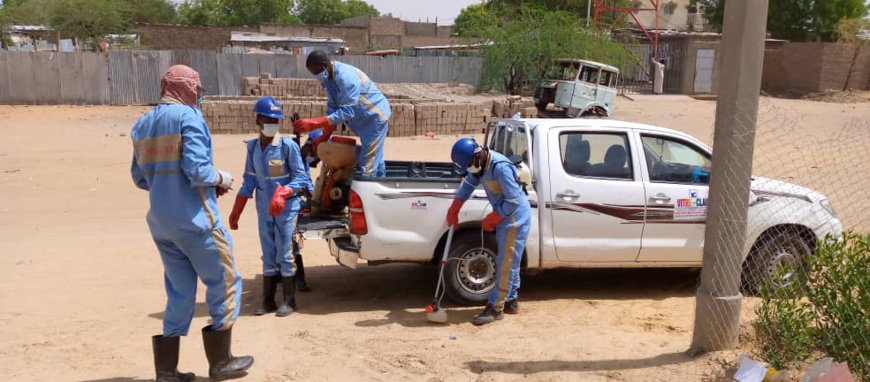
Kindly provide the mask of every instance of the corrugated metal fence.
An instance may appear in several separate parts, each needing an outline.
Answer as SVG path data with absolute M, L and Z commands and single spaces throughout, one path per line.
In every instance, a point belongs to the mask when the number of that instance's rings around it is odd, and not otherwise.
M 106 54 L 87 52 L 66 53 L 0 52 L 0 104 L 78 104 L 101 105 L 136 105 L 155 104 L 160 98 L 159 80 L 166 69 L 173 64 L 185 64 L 200 72 L 202 84 L 209 95 L 240 95 L 242 91 L 242 78 L 267 73 L 279 78 L 311 78 L 305 67 L 305 56 L 244 54 L 186 50 L 182 51 L 110 51 Z M 477 85 L 482 62 L 480 58 L 461 57 L 339 56 L 335 59 L 358 67 L 369 75 L 374 81 L 384 83 L 440 83 L 455 82 Z

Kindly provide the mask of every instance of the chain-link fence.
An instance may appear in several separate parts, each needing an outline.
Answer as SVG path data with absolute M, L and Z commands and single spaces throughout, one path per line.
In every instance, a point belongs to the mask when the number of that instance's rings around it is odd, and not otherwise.
M 705 256 L 712 255 L 701 273 L 699 297 L 710 291 L 717 302 L 704 314 L 696 316 L 693 328 L 687 328 L 686 347 L 694 329 L 694 346 L 700 336 L 731 344 L 726 351 L 707 352 L 703 349 L 696 355 L 672 355 L 664 362 L 623 369 L 616 381 L 733 381 L 743 355 L 759 365 L 763 373 L 771 372 L 765 381 L 813 381 L 803 379 L 814 364 L 824 370 L 844 362 L 857 381 L 870 381 L 870 192 L 870 125 L 865 104 L 845 103 L 824 110 L 838 109 L 840 116 L 823 115 L 813 110 L 818 103 L 760 97 L 756 135 L 731 132 L 731 149 L 716 145 L 712 136 L 700 135 L 716 149 L 730 151 L 724 165 L 694 151 L 688 142 L 641 139 L 646 155 L 662 159 L 660 163 L 648 163 L 651 185 L 660 180 L 687 186 L 687 194 L 674 201 L 674 222 L 707 219 L 707 230 L 716 214 L 724 220 L 715 243 L 706 235 Z M 741 214 L 739 202 L 717 207 L 707 204 L 711 168 L 725 167 L 725 187 L 741 187 L 734 177 L 747 158 L 752 158 L 751 194 Z M 745 232 L 734 230 L 745 224 Z
M 853 105 L 843 104 L 842 113 L 854 113 L 854 118 L 841 125 L 825 124 L 825 116 L 809 116 L 803 113 L 778 109 L 769 102 L 762 102 L 754 155 L 753 197 L 748 210 L 747 229 L 748 257 L 742 266 L 744 300 L 742 316 L 747 341 L 741 347 L 755 358 L 778 370 L 789 370 L 793 377 L 803 376 L 811 364 L 829 356 L 835 362 L 846 362 L 858 381 L 870 381 L 870 235 L 870 202 L 867 191 L 870 185 L 870 121 L 860 118 Z M 809 124 L 801 118 L 816 118 L 819 123 Z
M 739 133 L 730 137 L 733 141 L 725 167 L 725 188 L 742 187 L 736 173 L 748 158 L 752 158 L 751 194 L 745 209 L 738 202 L 733 205 L 713 206 L 707 211 L 708 229 L 715 213 L 725 220 L 718 235 L 707 236 L 705 254 L 712 257 L 704 266 L 717 265 L 703 274 L 700 289 L 707 288 L 723 295 L 713 297 L 727 300 L 738 284 L 743 300 L 714 304 L 713 317 L 696 316 L 696 340 L 699 335 L 725 341 L 738 334 L 728 329 L 739 315 L 740 325 L 738 353 L 743 353 L 773 374 L 764 380 L 798 381 L 805 376 L 813 364 L 846 364 L 857 381 L 870 381 L 870 212 L 870 177 L 870 121 L 861 118 L 852 105 L 843 103 L 842 113 L 855 113 L 845 124 L 829 124 L 826 117 L 779 107 L 769 98 L 762 97 L 759 104 L 758 125 L 753 142 L 751 134 Z M 692 370 L 690 380 L 732 380 L 739 362 L 733 357 L 722 362 L 722 367 Z M 736 251 L 738 246 L 742 256 L 728 256 Z M 745 223 L 745 232 L 734 229 L 741 226 Z M 705 201 L 690 205 L 707 205 Z

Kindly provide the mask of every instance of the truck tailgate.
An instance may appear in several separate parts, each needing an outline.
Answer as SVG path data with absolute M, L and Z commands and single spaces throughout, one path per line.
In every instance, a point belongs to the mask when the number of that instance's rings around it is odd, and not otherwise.
M 297 220 L 296 232 L 305 239 L 327 239 L 348 236 L 349 234 L 346 217 L 312 216 L 311 215 L 305 216 L 300 215 Z

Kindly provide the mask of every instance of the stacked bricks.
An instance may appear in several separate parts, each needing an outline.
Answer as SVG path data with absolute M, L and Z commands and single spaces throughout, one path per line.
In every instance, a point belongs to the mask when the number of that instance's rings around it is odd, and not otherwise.
M 497 118 L 510 118 L 519 113 L 524 117 L 531 112 L 526 109 L 535 108 L 533 100 L 523 100 L 518 96 L 517 96 L 504 99 L 494 100 L 492 107 L 492 115 Z M 537 112 L 533 115 L 536 116 Z
M 207 100 L 202 102 L 201 109 L 210 129 L 214 133 L 249 134 L 256 134 L 259 128 L 255 125 L 255 116 L 253 108 L 257 98 L 251 96 L 249 100 Z M 296 112 L 300 118 L 308 118 L 325 115 L 327 105 L 322 101 L 286 99 L 277 99 L 282 107 L 282 112 L 286 118 L 282 120 L 281 132 L 287 134 L 292 133 L 292 124 L 289 118 Z
M 424 135 L 428 133 L 443 134 L 471 134 L 480 132 L 484 128 L 489 116 L 488 104 L 448 103 L 420 103 L 415 106 L 416 135 Z
M 474 103 L 457 103 L 428 100 L 391 99 L 391 115 L 388 137 L 401 137 L 431 134 L 440 135 L 466 135 L 480 133 L 484 130 L 487 122 L 493 118 L 507 118 L 519 111 L 525 118 L 535 118 L 538 110 L 521 100 L 489 101 Z M 222 134 L 254 134 L 258 132 L 252 107 L 260 97 L 254 96 L 208 96 L 201 106 L 203 115 L 213 133 Z M 326 99 L 319 97 L 275 97 L 281 105 L 285 118 L 282 122 L 281 132 L 289 135 L 292 131 L 290 119 L 296 112 L 302 119 L 326 115 Z M 347 125 L 339 125 L 335 131 L 335 135 L 356 136 Z
M 393 137 L 413 136 L 420 134 L 416 129 L 415 108 L 415 104 L 408 102 L 395 102 L 391 101 L 391 116 L 389 122 L 388 136 Z
M 255 96 L 290 97 L 326 97 L 326 92 L 322 85 L 316 80 L 312 79 L 284 78 L 272 78 L 270 74 L 265 73 L 258 77 L 245 77 L 242 81 L 243 94 Z

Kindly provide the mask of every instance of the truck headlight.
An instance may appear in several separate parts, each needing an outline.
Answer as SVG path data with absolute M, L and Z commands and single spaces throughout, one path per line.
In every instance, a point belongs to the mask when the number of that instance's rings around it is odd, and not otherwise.
M 836 214 L 833 206 L 829 200 L 827 199 L 823 199 L 819 201 L 819 203 L 823 209 L 825 209 L 831 216 L 836 217 Z

